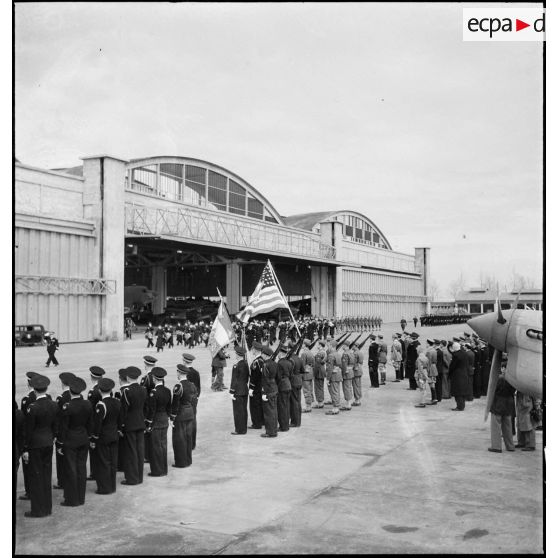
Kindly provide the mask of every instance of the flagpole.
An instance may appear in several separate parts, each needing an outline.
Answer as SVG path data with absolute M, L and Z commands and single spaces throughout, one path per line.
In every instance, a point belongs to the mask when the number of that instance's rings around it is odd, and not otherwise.
M 284 300 L 287 305 L 287 309 L 288 309 L 299 335 L 299 337 L 303 337 L 299 329 L 296 321 L 286 298 L 277 277 L 274 269 L 269 259 L 268 258 L 268 262 L 269 266 L 274 278 L 279 290 Z

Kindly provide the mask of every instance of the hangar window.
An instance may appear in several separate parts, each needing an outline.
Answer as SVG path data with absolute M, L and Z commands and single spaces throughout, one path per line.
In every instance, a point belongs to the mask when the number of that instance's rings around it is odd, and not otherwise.
M 185 171 L 186 171 L 185 175 L 186 179 L 202 184 L 205 184 L 206 180 L 206 170 L 203 168 L 189 165 L 185 165 Z
M 239 184 L 232 180 L 229 180 L 229 212 L 242 215 L 246 215 L 246 190 Z
M 353 235 L 353 227 L 348 225 L 346 225 L 345 228 L 345 235 L 349 237 L 352 237 Z
M 362 240 L 363 236 L 363 232 L 361 228 L 356 228 L 355 231 L 355 238 Z
M 146 193 L 152 193 L 156 191 L 157 185 L 157 169 L 156 165 L 150 165 L 132 170 L 132 189 Z
M 223 211 L 227 211 L 227 177 L 209 170 L 208 183 L 209 181 L 208 192 L 208 202 L 219 210 Z
M 277 223 L 277 221 L 266 208 L 265 210 L 264 217 L 265 221 L 273 223 Z
M 365 241 L 371 242 L 372 238 L 371 237 L 372 234 L 370 230 L 366 230 L 364 233 L 364 237 Z
M 258 200 L 252 197 L 248 197 L 248 216 L 254 218 L 259 219 L 263 219 L 263 203 Z

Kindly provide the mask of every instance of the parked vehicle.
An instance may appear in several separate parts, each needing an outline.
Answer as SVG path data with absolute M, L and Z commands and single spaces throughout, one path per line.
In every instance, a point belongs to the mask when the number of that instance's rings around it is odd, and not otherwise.
M 38 344 L 44 345 L 45 341 L 44 337 L 45 333 L 45 329 L 43 325 L 35 324 L 29 325 L 16 325 L 14 329 L 15 346 L 28 346 Z

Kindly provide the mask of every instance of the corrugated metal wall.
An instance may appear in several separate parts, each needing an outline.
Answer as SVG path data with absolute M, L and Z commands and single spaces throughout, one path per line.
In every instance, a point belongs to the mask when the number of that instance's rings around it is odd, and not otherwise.
M 399 321 L 403 316 L 408 320 L 414 316 L 418 316 L 425 311 L 425 303 L 420 302 L 404 301 L 397 300 L 397 296 L 419 296 L 423 294 L 423 284 L 421 278 L 389 275 L 359 270 L 343 269 L 342 293 L 354 293 L 388 295 L 394 295 L 393 300 L 381 301 L 347 300 L 343 299 L 343 316 L 364 316 L 368 315 L 379 316 L 386 322 Z
M 94 278 L 99 276 L 95 260 L 95 238 L 89 236 L 19 227 L 15 229 L 16 246 L 15 265 L 15 275 L 35 275 L 40 276 Z M 100 332 L 100 313 L 103 296 L 94 295 L 17 293 L 15 299 L 15 324 L 41 324 L 48 330 L 55 331 L 60 342 L 92 341 Z

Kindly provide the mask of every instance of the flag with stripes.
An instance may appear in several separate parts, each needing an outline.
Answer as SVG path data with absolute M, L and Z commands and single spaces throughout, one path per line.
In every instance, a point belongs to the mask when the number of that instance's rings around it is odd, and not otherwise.
M 222 300 L 210 333 L 208 344 L 212 357 L 216 355 L 221 348 L 234 341 L 235 337 L 230 318 L 224 302 Z
M 245 308 L 236 315 L 244 324 L 252 317 L 279 308 L 289 308 L 287 303 L 280 290 L 269 260 L 268 260 L 261 277 L 256 287 Z

